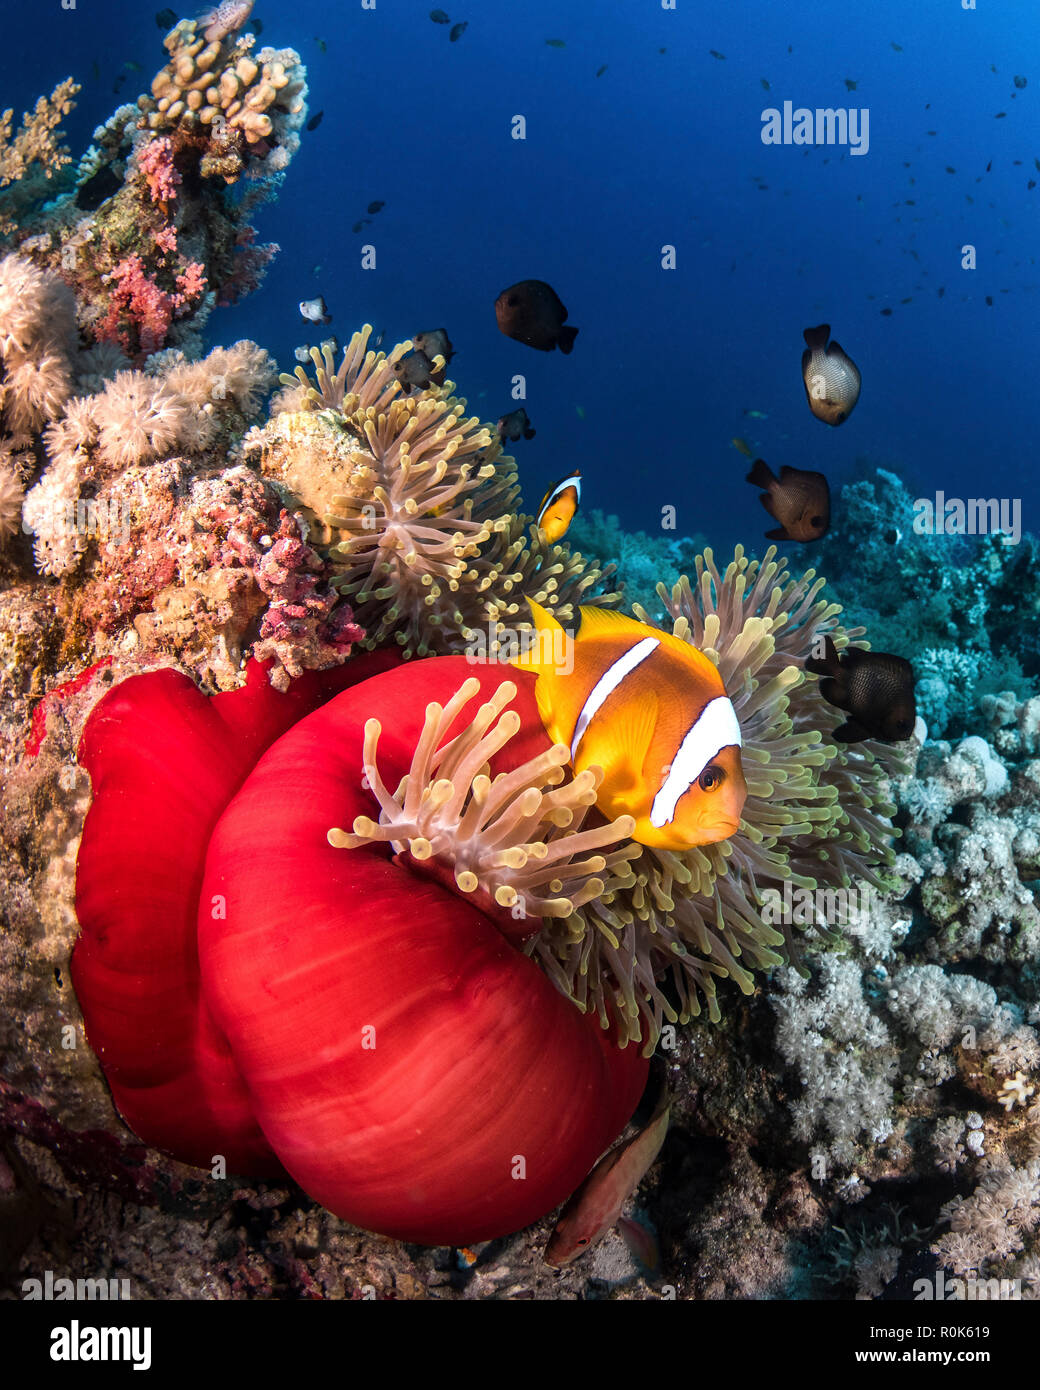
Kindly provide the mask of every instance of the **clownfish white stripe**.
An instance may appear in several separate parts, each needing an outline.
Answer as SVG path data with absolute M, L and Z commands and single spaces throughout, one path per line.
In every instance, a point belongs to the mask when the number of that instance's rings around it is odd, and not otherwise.
M 545 497 L 541 510 L 543 512 L 557 500 L 568 487 L 573 487 L 575 491 L 577 502 L 580 503 L 581 491 L 581 480 L 580 475 L 573 475 L 564 479 L 555 485 Z
M 579 715 L 571 743 L 571 758 L 573 763 L 580 743 L 589 725 L 606 700 L 626 676 L 651 655 L 660 644 L 659 639 L 645 638 L 635 644 L 621 657 L 610 666 L 592 689 Z
M 653 801 L 650 818 L 651 825 L 658 829 L 672 821 L 680 797 L 690 788 L 713 758 L 724 748 L 731 745 L 742 746 L 741 730 L 733 707 L 728 698 L 722 696 L 711 699 L 682 740 L 663 785 Z

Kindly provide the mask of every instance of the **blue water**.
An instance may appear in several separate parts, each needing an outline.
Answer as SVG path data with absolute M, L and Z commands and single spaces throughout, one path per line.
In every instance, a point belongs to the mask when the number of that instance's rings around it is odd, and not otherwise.
M 651 0 L 454 0 L 443 8 L 469 26 L 456 44 L 422 0 L 259 2 L 263 44 L 296 47 L 308 67 L 311 111 L 325 114 L 290 167 L 280 200 L 257 215 L 258 236 L 283 248 L 259 293 L 210 319 L 211 343 L 254 337 L 291 369 L 293 346 L 307 340 L 296 301 L 323 293 L 342 341 L 365 320 L 387 331 L 386 343 L 444 324 L 458 350 L 451 372 L 473 410 L 492 420 L 512 408 L 511 377 L 522 372 L 536 440 L 515 445 L 529 508 L 552 480 L 580 466 L 586 478 L 585 505 L 619 513 L 626 527 L 659 528 L 662 506 L 676 506 L 680 532 L 704 531 L 718 546 L 759 539 L 767 524 L 731 438 L 742 437 L 775 468 L 785 463 L 825 471 L 835 490 L 869 461 L 896 469 L 922 494 L 1020 496 L 1024 528 L 1036 530 L 1037 490 L 1033 440 L 1038 296 L 1036 237 L 1040 185 L 1040 25 L 1026 0 L 968 12 L 955 3 L 778 4 L 680 0 L 673 13 Z M 165 60 L 153 5 L 114 0 L 34 7 L 3 0 L 3 104 L 19 112 L 71 72 L 84 86 L 66 130 L 75 155 L 119 102 L 133 99 Z M 580 331 L 572 356 L 537 353 L 500 335 L 492 305 L 503 287 L 529 276 L 552 283 Z M 801 383 L 802 328 L 824 321 L 864 374 L 861 400 L 847 424 L 832 430 L 810 415 Z M 868 108 L 870 152 L 762 145 L 761 111 L 788 98 L 798 106 Z M 387 204 L 361 236 L 350 229 L 374 198 Z M 377 270 L 360 268 L 362 243 L 376 246 Z M 961 247 L 975 245 L 978 269 L 961 269 Z M 515 114 L 527 118 L 526 141 L 509 136 Z M 662 246 L 676 247 L 676 270 L 661 269 Z M 124 63 L 141 64 L 113 94 Z

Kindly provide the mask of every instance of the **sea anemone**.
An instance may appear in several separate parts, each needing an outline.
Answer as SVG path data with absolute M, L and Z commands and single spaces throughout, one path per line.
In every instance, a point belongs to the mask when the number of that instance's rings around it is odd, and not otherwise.
M 587 903 L 561 927 L 551 923 L 526 946 L 562 991 L 604 1020 L 621 1018 L 626 1037 L 652 1051 L 664 1023 L 684 1022 L 700 1014 L 703 1001 L 713 1022 L 721 1018 L 716 981 L 729 977 L 746 995 L 754 989 L 753 971 L 799 957 L 789 922 L 772 925 L 763 916 L 763 893 L 789 882 L 802 888 L 847 887 L 858 877 L 882 885 L 879 867 L 893 861 L 888 776 L 900 763 L 893 749 L 876 741 L 842 746 L 830 738 L 845 716 L 826 702 L 802 667 L 826 632 L 842 651 L 863 629 L 844 630 L 836 621 L 840 607 L 819 597 L 824 582 L 811 571 L 793 581 L 771 546 L 762 561 L 748 559 L 739 546 L 732 562 L 721 575 L 709 550 L 696 561 L 696 578 L 658 591 L 673 621 L 672 632 L 701 649 L 716 663 L 741 724 L 748 795 L 739 832 L 726 841 L 680 853 L 646 848 L 631 866 L 635 882 Z
M 541 1217 L 569 1193 L 626 1122 L 646 1081 L 647 1062 L 561 995 L 514 942 L 543 919 L 525 919 L 509 889 L 554 912 L 568 891 L 572 917 L 601 874 L 625 882 L 627 853 L 615 847 L 628 825 L 586 827 L 579 818 L 592 785 L 559 782 L 560 758 L 538 719 L 531 676 L 455 657 L 400 665 L 394 653 L 363 653 L 332 672 L 307 672 L 281 695 L 254 662 L 245 688 L 206 699 L 185 676 L 166 670 L 130 678 L 106 695 L 87 721 L 79 753 L 95 789 L 79 852 L 76 907 L 82 929 L 71 970 L 88 1031 L 123 1116 L 141 1138 L 196 1164 L 224 1154 L 230 1171 L 260 1174 L 287 1170 L 312 1197 L 354 1224 L 413 1241 L 457 1244 L 504 1234 Z M 349 853 L 329 842 L 329 830 L 351 824 Z M 467 710 L 476 686 L 485 702 L 474 717 Z
M 283 482 L 324 529 L 339 588 L 349 598 L 371 646 L 395 641 L 407 655 L 462 652 L 479 640 L 488 656 L 496 655 L 495 622 L 530 627 L 526 596 L 551 609 L 563 624 L 575 619 L 579 603 L 599 588 L 608 573 L 562 545 L 550 545 L 517 509 L 519 497 L 514 459 L 501 453 L 501 442 L 492 427 L 471 416 L 449 381 L 407 395 L 392 368 L 411 348 L 411 341 L 396 346 L 389 356 L 366 350 L 372 327 L 366 325 L 349 343 L 337 370 L 330 348 L 312 349 L 314 380 L 299 366 L 272 405 L 281 412 L 264 431 L 256 431 L 246 440 L 246 450 L 258 450 L 263 471 Z M 611 607 L 620 596 L 603 592 L 595 601 Z
M 569 918 L 581 904 L 631 882 L 627 861 L 639 855 L 639 846 L 630 843 L 606 856 L 597 852 L 631 837 L 635 821 L 629 816 L 581 830 L 587 810 L 595 804 L 601 769 L 588 769 L 561 786 L 571 752 L 565 744 L 554 745 L 492 783 L 485 770 L 492 759 L 521 729 L 521 716 L 507 707 L 517 694 L 517 686 L 504 680 L 456 739 L 446 743 L 446 734 L 481 688 L 478 679 L 470 677 L 443 708 L 434 702 L 427 707 L 426 719 L 409 771 L 394 794 L 385 787 L 376 763 L 381 724 L 375 717 L 366 723 L 363 762 L 365 779 L 380 805 L 379 823 L 363 816 L 355 820 L 351 834 L 334 827 L 329 833 L 329 844 L 350 849 L 376 842 L 390 843 L 399 855 L 407 849 L 414 861 L 450 874 L 457 888 L 492 915 L 505 908 L 504 932 L 520 941 L 540 929 L 542 918 Z

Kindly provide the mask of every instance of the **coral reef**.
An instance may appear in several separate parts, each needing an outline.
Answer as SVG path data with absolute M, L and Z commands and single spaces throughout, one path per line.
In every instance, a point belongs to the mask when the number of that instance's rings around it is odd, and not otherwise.
M 918 534 L 914 529 L 914 499 L 898 475 L 880 468 L 872 476 L 844 486 L 840 496 L 841 525 L 801 554 L 821 569 L 853 620 L 866 626 L 876 649 L 906 653 L 918 678 L 918 709 L 934 737 L 970 734 L 981 698 L 1008 689 L 1030 694 L 1040 676 L 1040 598 L 1034 578 L 1040 565 L 1040 543 L 1034 535 L 1023 534 L 1016 545 L 1005 535 L 974 536 Z
M 243 175 L 256 178 L 284 170 L 299 146 L 299 131 L 307 118 L 305 74 L 297 52 L 264 48 L 253 56 L 254 34 L 243 33 L 208 36 L 194 20 L 182 20 L 163 41 L 171 59 L 152 81 L 150 97 L 141 97 L 138 104 L 151 131 L 176 131 L 178 148 L 192 142 L 200 149 L 199 172 L 203 178 L 221 177 L 229 185 Z
M 49 134 L 76 89 L 63 83 L 42 116 L 38 135 L 28 144 L 16 140 L 6 153 L 19 198 L 19 216 L 4 223 L 0 201 L 0 237 L 7 236 L 22 256 L 59 274 L 76 296 L 78 329 L 86 343 L 115 343 L 140 367 L 147 355 L 171 344 L 201 356 L 200 334 L 214 303 L 233 303 L 258 285 L 277 246 L 257 244 L 249 218 L 258 206 L 274 195 L 297 148 L 306 113 L 306 73 L 293 50 L 263 49 L 252 58 L 253 34 L 228 35 L 208 43 L 195 35 L 195 21 L 183 21 L 165 40 L 171 59 L 152 84 L 159 94 L 122 107 L 94 133 L 94 143 L 71 172 L 61 172 L 44 193 L 18 172 L 33 150 L 51 174 L 68 162 Z M 224 190 L 244 173 L 253 185 L 244 197 L 233 197 Z M 206 104 L 212 90 L 217 106 Z
M 326 1132 L 327 1092 L 283 1083 L 247 1022 L 270 984 L 308 975 L 314 990 L 272 1027 L 306 1075 L 314 1048 L 313 1000 L 358 987 L 364 1008 L 389 972 L 401 996 L 429 985 L 433 938 L 450 954 L 460 921 L 498 970 L 504 958 L 538 1008 L 515 1023 L 547 1092 L 570 1095 L 576 1071 L 601 1061 L 624 1077 L 625 1101 L 595 1130 L 574 1119 L 566 1158 L 537 1203 L 496 1172 L 508 1214 L 496 1226 L 481 1212 L 463 1229 L 479 1235 L 542 1216 L 622 1124 L 656 1046 L 669 1073 L 674 1126 L 633 1214 L 660 1236 L 663 1275 L 683 1297 L 913 1297 L 914 1279 L 976 1282 L 1040 1298 L 1040 592 L 1037 541 L 916 534 L 912 495 L 884 469 L 844 488 L 833 531 L 790 567 L 770 551 L 717 562 L 701 538 L 626 534 L 615 517 L 578 516 L 565 543 L 549 546 L 521 509 L 516 466 L 434 357 L 428 386 L 409 389 L 401 365 L 414 346 L 371 349 L 371 329 L 354 335 L 337 363 L 329 347 L 279 381 L 276 365 L 255 342 L 203 349 L 207 316 L 255 288 L 277 248 L 257 244 L 253 213 L 276 194 L 307 119 L 305 70 L 293 51 L 186 19 L 165 38 L 166 60 L 148 94 L 121 108 L 94 133 L 93 147 L 74 163 L 57 128 L 78 90 L 70 78 L 13 129 L 13 112 L 0 116 L 0 757 L 5 931 L 0 934 L 0 1274 L 128 1272 L 136 1296 L 644 1297 L 656 1285 L 613 1238 L 553 1280 L 540 1266 L 552 1218 L 466 1253 L 405 1250 L 359 1234 L 288 1183 L 267 1142 L 309 1193 L 355 1219 L 423 1239 L 454 1239 L 449 1220 L 395 1210 L 399 1173 L 379 1170 L 353 1190 L 353 1144 L 365 1125 L 345 1106 Z M 595 773 L 567 781 L 565 751 L 537 729 L 529 687 L 483 668 L 496 689 L 471 716 L 470 663 L 484 663 L 528 625 L 527 597 L 570 625 L 582 603 L 616 604 L 704 649 L 717 663 L 743 727 L 748 794 L 741 830 L 730 841 L 683 854 L 652 851 L 593 808 Z M 145 990 L 115 996 L 130 1018 L 112 1077 L 121 1117 L 89 1041 L 105 1012 L 105 971 L 76 998 L 69 979 L 79 861 L 92 951 L 108 949 L 106 909 L 116 864 L 140 866 L 134 930 L 154 941 L 156 863 L 209 960 L 209 1006 L 231 1041 L 216 1051 L 250 1077 L 251 1104 L 229 1118 L 190 1070 L 176 1079 L 184 1098 L 130 1096 L 145 1049 L 133 1029 L 178 1027 L 168 959 Z M 193 762 L 192 796 L 178 795 L 176 756 L 161 759 L 168 792 L 106 840 L 108 857 L 89 867 L 93 831 L 80 841 L 105 779 L 151 774 L 156 721 L 89 773 L 76 759 L 91 711 L 128 707 L 136 675 L 201 708 L 266 711 L 247 753 L 224 733 Z M 842 649 L 867 638 L 913 659 L 922 720 L 913 743 L 841 745 L 832 736 L 843 716 L 822 700 L 803 664 L 825 633 Z M 321 928 L 342 911 L 343 883 L 386 930 L 372 875 L 400 902 L 401 930 L 425 923 L 422 945 L 388 949 L 370 967 L 373 985 L 327 968 L 342 932 L 315 959 L 295 922 L 300 878 L 333 884 L 314 912 Z M 455 1194 L 465 1208 L 483 1184 L 483 1105 L 514 1054 L 481 1011 L 487 1004 L 487 973 L 465 994 L 468 1080 L 446 1082 L 473 1108 L 452 1132 L 479 1176 Z M 211 784 L 231 803 L 256 772 L 223 871 L 247 909 L 229 923 L 197 922 L 198 892 L 215 817 L 188 871 L 177 816 L 206 820 Z M 187 1124 L 195 1162 L 215 1152 L 205 1125 L 216 1110 L 270 1180 L 207 1180 L 149 1144 L 173 1148 Z M 344 731 L 325 704 L 391 665 L 410 707 L 404 735 L 393 700 L 357 697 Z M 320 813 L 284 786 L 308 788 L 348 743 L 355 763 Z M 259 754 L 291 731 L 300 771 L 272 791 Z M 549 1106 L 529 1107 L 547 1157 L 562 1137 Z M 563 1075 L 538 1018 L 568 1033 Z M 200 956 L 174 944 L 199 1004 Z M 239 938 L 240 921 L 273 922 L 260 947 Z M 436 1088 L 417 1064 L 408 1082 L 425 1105 Z M 414 1054 L 424 1064 L 438 1027 L 418 1027 Z M 336 734 L 315 759 L 310 730 Z

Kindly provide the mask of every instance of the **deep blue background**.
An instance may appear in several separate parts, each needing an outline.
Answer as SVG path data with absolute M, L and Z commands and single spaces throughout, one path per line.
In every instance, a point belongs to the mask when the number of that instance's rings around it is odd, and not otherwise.
M 387 330 L 386 346 L 423 328 L 446 325 L 458 351 L 451 373 L 473 409 L 491 420 L 510 408 L 511 375 L 525 372 L 535 441 L 515 445 L 529 508 L 550 481 L 580 466 L 586 477 L 585 505 L 619 513 L 626 527 L 657 527 L 662 504 L 676 505 L 680 531 L 705 531 L 717 545 L 760 536 L 766 522 L 730 438 L 743 435 L 770 463 L 822 468 L 836 485 L 854 475 L 858 455 L 901 471 L 921 493 L 1021 496 L 1025 528 L 1037 529 L 1034 427 L 1040 270 L 1036 263 L 1040 170 L 1040 25 L 1033 0 L 964 12 L 956 1 L 873 0 L 870 5 L 683 0 L 669 13 L 655 0 L 453 0 L 442 7 L 470 27 L 454 45 L 424 0 L 380 0 L 372 12 L 355 0 L 260 0 L 261 44 L 296 47 L 309 69 L 310 109 L 326 113 L 290 168 L 281 199 L 258 214 L 259 239 L 283 246 L 260 293 L 210 319 L 212 343 L 253 336 L 292 368 L 292 346 L 306 340 L 296 301 L 324 293 L 342 341 L 364 320 Z M 66 130 L 76 156 L 115 105 L 145 89 L 165 58 L 153 4 L 77 0 L 75 11 L 3 1 L 2 101 L 17 114 L 70 72 L 84 87 Z M 810 416 L 800 380 L 801 329 L 824 320 L 864 373 L 862 400 L 848 423 L 833 431 Z M 551 281 L 580 331 L 573 356 L 536 353 L 498 334 L 492 304 L 502 287 L 527 276 Z M 760 112 L 788 97 L 797 105 L 870 107 L 870 153 L 858 158 L 838 148 L 763 147 Z M 387 205 L 361 237 L 349 229 L 373 198 Z M 362 242 L 377 246 L 378 270 L 360 270 Z M 960 246 L 976 245 L 979 269 L 960 269 Z M 660 269 L 662 244 L 677 246 L 678 270 Z M 527 117 L 526 142 L 509 138 L 513 114 Z M 127 61 L 141 65 L 114 96 L 113 83 Z

